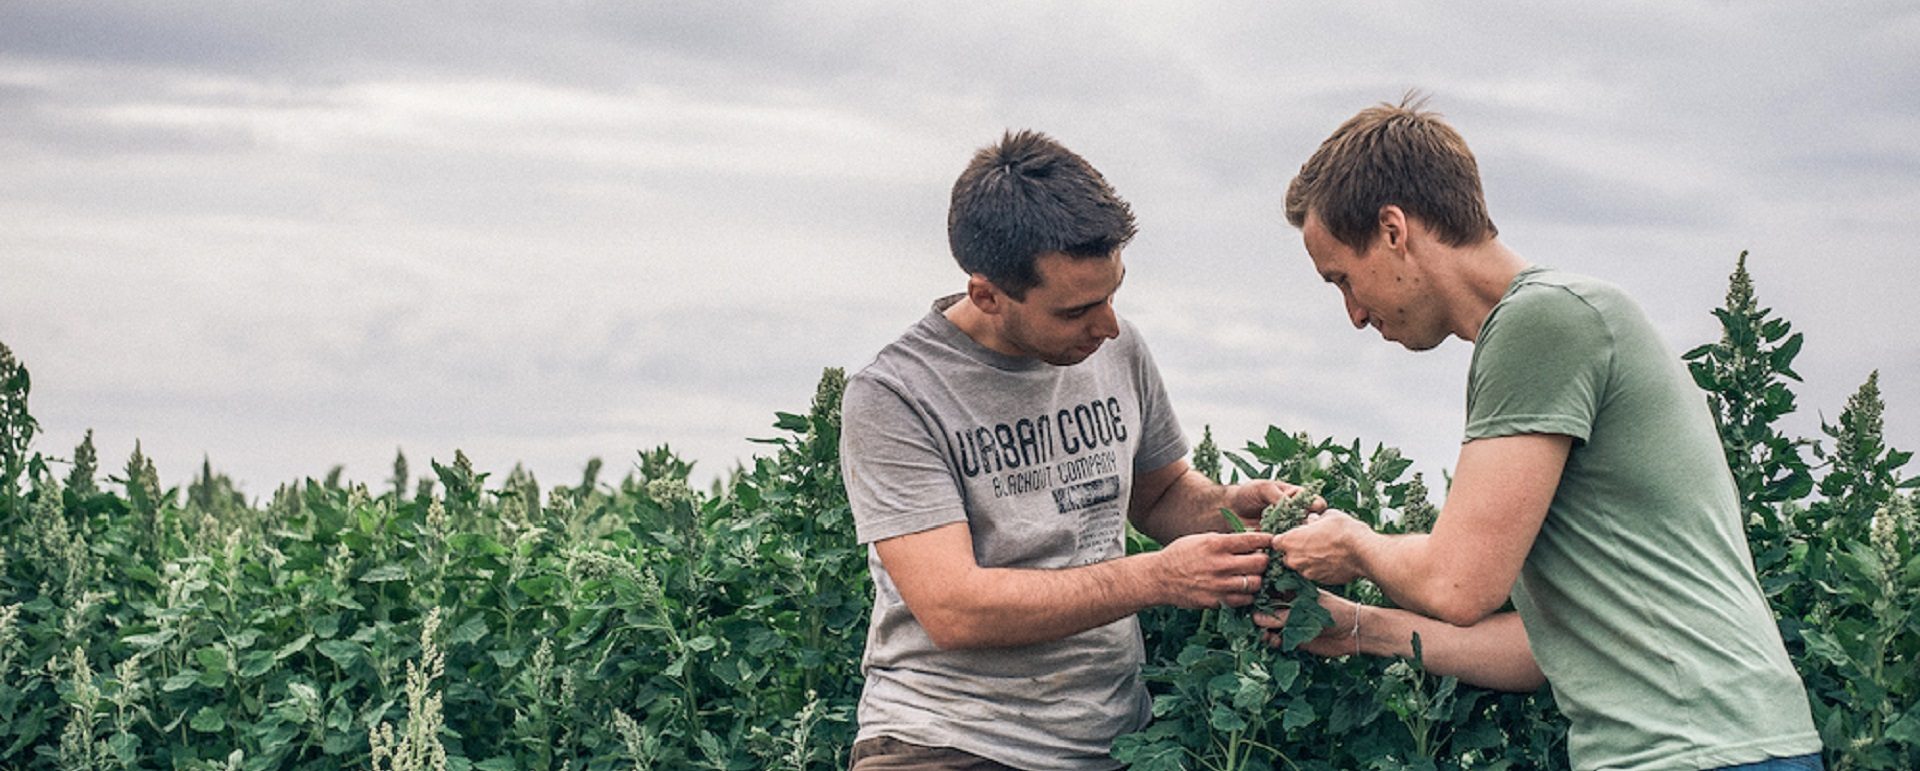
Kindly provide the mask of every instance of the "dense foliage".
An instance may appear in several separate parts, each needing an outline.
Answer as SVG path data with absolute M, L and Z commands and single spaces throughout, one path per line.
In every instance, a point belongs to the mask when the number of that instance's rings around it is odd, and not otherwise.
M 779 414 L 767 453 L 706 492 L 688 486 L 689 466 L 664 447 L 639 454 L 625 478 L 606 482 L 594 460 L 577 483 L 545 489 L 522 471 L 493 482 L 460 454 L 416 477 L 401 456 L 381 490 L 342 480 L 338 469 L 251 503 L 208 464 L 183 488 L 166 488 L 138 446 L 121 470 L 104 478 L 91 436 L 64 459 L 37 451 L 27 370 L 0 345 L 0 768 L 844 768 L 870 597 L 865 548 L 856 546 L 837 464 L 839 372 L 829 369 L 807 414 Z M 1784 436 L 1776 422 L 1796 407 L 1789 385 L 1802 338 L 1755 302 L 1743 259 L 1722 309 L 1723 338 L 1685 355 L 1712 404 L 1741 493 L 1756 565 L 1811 698 L 1833 768 L 1920 768 L 1920 522 L 1903 468 L 1910 455 L 1884 446 L 1877 375 L 1870 378 L 1818 440 Z M 1269 588 L 1294 594 L 1285 652 L 1265 647 L 1246 611 L 1153 609 L 1143 614 L 1156 722 L 1114 748 L 1137 769 L 1565 768 L 1565 726 L 1548 693 L 1496 694 L 1422 672 L 1417 660 L 1321 659 L 1289 650 L 1329 621 L 1310 598 L 1323 589 L 1382 604 L 1370 585 L 1319 588 L 1280 568 L 1269 575 Z M 1426 530 L 1436 515 L 1424 482 L 1395 451 L 1271 430 L 1239 452 L 1219 454 L 1208 432 L 1194 463 L 1214 478 L 1276 477 L 1314 484 L 1331 503 L 1385 530 Z

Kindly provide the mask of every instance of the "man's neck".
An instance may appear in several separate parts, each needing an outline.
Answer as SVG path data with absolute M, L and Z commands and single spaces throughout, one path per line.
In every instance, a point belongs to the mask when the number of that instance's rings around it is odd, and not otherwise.
M 1495 238 L 1465 247 L 1441 247 L 1442 261 L 1445 268 L 1436 278 L 1440 290 L 1446 295 L 1450 326 L 1455 334 L 1470 343 L 1476 341 L 1482 326 L 1495 305 L 1502 299 L 1515 277 L 1530 265 L 1519 255 Z
M 1017 351 L 1009 350 L 1002 340 L 995 319 L 972 303 L 968 296 L 962 295 L 957 301 L 944 310 L 943 315 L 963 333 L 984 347 L 994 351 L 1008 355 L 1019 355 Z

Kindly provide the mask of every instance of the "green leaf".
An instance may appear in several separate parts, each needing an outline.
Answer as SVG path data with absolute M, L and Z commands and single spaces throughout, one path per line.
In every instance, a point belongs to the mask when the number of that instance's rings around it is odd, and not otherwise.
M 197 670 L 189 668 L 165 679 L 161 687 L 163 692 L 175 692 L 187 689 L 199 680 L 202 673 Z
M 1318 714 L 1310 702 L 1303 700 L 1296 700 L 1288 704 L 1283 714 L 1282 721 L 1283 729 L 1290 731 L 1306 726 L 1318 719 Z
M 158 649 L 174 638 L 176 634 L 173 630 L 169 629 L 151 633 L 132 635 L 123 638 L 123 642 L 140 650 L 147 651 Z
M 1171 727 L 1157 724 L 1143 732 L 1121 736 L 1113 744 L 1112 756 L 1133 771 L 1188 771 L 1184 761 L 1187 753 L 1176 735 L 1172 735 Z M 1155 728 L 1163 729 L 1156 733 Z
M 258 629 L 248 628 L 233 635 L 227 639 L 228 644 L 236 651 L 248 649 L 257 641 L 261 634 Z
M 275 651 L 273 655 L 274 661 L 282 660 L 303 651 L 314 638 L 313 633 L 307 633 Z
M 260 676 L 272 668 L 276 660 L 272 654 L 266 651 L 251 651 L 243 657 L 239 673 L 241 677 L 252 678 Z
M 107 741 L 108 748 L 121 763 L 122 767 L 136 767 L 134 762 L 137 758 L 140 742 L 136 735 L 128 732 L 118 732 Z
M 699 652 L 709 651 L 716 647 L 718 641 L 710 635 L 701 635 L 686 642 L 686 647 L 691 650 Z
M 551 575 L 540 575 L 522 579 L 514 585 L 531 598 L 543 602 L 548 600 L 557 590 L 561 586 L 561 581 L 558 577 Z
M 485 534 L 468 532 L 455 534 L 448 539 L 449 546 L 458 551 L 468 554 L 497 557 L 506 556 L 510 553 L 508 549 L 493 538 Z
M 1288 618 L 1282 629 L 1282 651 L 1292 651 L 1305 642 L 1313 639 L 1334 623 L 1331 614 L 1322 607 L 1315 598 L 1318 591 L 1304 590 L 1296 593 L 1295 598 L 1290 604 Z
M 408 572 L 405 566 L 397 563 L 390 563 L 370 569 L 360 576 L 358 580 L 364 583 L 378 583 L 404 580 L 408 578 Z
M 334 662 L 337 666 L 344 667 L 350 666 L 363 649 L 359 643 L 348 640 L 326 640 L 315 645 L 315 650 Z
M 216 707 L 203 707 L 195 713 L 189 724 L 193 730 L 205 733 L 215 733 L 224 730 L 226 726 L 226 722 L 223 711 Z
M 463 622 L 450 633 L 447 639 L 447 646 L 473 643 L 483 638 L 489 630 L 482 614 L 476 613 Z
M 1209 714 L 1208 723 L 1216 732 L 1229 733 L 1245 730 L 1249 725 L 1243 715 L 1223 704 L 1213 706 Z
M 1910 745 L 1920 745 L 1920 705 L 1917 705 L 1887 727 L 1884 735 L 1887 740 L 1898 742 Z

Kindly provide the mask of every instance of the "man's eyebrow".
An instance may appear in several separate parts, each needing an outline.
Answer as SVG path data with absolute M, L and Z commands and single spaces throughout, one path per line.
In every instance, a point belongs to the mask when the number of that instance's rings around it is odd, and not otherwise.
M 1081 305 L 1062 309 L 1058 312 L 1064 314 L 1072 314 L 1090 310 L 1108 302 L 1123 284 L 1126 276 L 1126 268 L 1123 266 L 1120 280 L 1107 296 L 1095 301 Z

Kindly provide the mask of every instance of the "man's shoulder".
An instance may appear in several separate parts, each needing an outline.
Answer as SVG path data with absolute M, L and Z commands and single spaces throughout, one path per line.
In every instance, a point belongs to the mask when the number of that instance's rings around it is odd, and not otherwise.
M 916 379 L 936 370 L 951 368 L 955 364 L 950 345 L 928 329 L 927 319 L 922 317 L 877 351 L 869 361 L 849 378 L 887 382 L 897 382 Z
M 1536 268 L 1522 273 L 1516 280 L 1506 299 L 1511 304 L 1542 308 L 1549 308 L 1582 304 L 1600 309 L 1632 300 L 1618 284 L 1591 276 L 1550 268 Z

